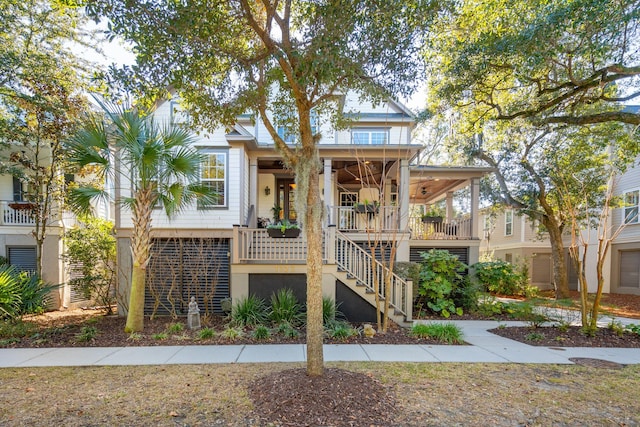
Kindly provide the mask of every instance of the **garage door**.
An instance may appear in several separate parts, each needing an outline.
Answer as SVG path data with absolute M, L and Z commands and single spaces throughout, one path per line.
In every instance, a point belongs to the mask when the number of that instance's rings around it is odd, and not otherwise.
M 221 300 L 229 296 L 229 275 L 230 267 L 228 239 L 201 238 L 179 239 L 154 239 L 151 255 L 151 261 L 147 270 L 147 286 L 145 294 L 145 314 L 156 314 L 160 315 L 173 314 L 187 314 L 190 297 L 195 296 L 202 314 L 215 313 L 222 313 Z
M 36 265 L 36 247 L 7 247 L 7 255 L 10 265 L 14 266 L 20 271 L 24 271 L 28 272 L 33 273 L 37 270 Z

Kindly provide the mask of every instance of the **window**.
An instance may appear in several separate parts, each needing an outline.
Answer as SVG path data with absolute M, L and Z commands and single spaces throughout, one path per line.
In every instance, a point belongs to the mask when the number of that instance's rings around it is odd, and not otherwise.
M 512 210 L 508 210 L 506 211 L 505 212 L 505 236 L 511 236 L 513 233 L 513 212 Z
M 505 253 L 505 262 L 512 263 L 513 263 L 513 257 L 512 253 Z
M 634 190 L 624 194 L 624 211 L 623 223 L 638 223 L 638 207 L 640 199 L 640 190 Z
M 190 124 L 191 120 L 190 114 L 186 111 L 180 106 L 179 101 L 171 101 L 170 104 L 171 123 L 177 125 L 182 125 L 182 124 L 186 125 Z
M 200 173 L 200 178 L 201 184 L 212 190 L 215 194 L 213 202 L 207 204 L 199 203 L 199 208 L 223 207 L 227 206 L 227 197 L 226 184 L 227 172 L 227 152 L 204 152 L 204 159 L 201 164 Z
M 282 138 L 285 143 L 290 144 L 295 144 L 298 140 L 298 134 L 297 130 L 298 126 L 295 126 L 296 132 L 292 133 L 290 127 L 283 125 L 279 125 L 277 128 L 278 135 Z M 318 117 L 316 112 L 312 110 L 311 113 L 311 130 L 314 135 L 318 132 Z M 297 123 L 294 119 L 293 121 Z
M 370 145 L 380 145 L 388 143 L 388 130 L 382 129 L 372 129 L 354 128 L 351 132 L 352 139 L 351 142 L 353 144 Z

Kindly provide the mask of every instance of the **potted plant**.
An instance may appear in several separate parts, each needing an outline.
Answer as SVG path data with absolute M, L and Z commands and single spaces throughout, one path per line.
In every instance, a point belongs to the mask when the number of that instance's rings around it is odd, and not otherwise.
M 267 226 L 267 231 L 270 237 L 275 238 L 295 238 L 299 236 L 301 230 L 297 224 L 293 224 L 285 220 L 275 224 L 271 224 Z
M 370 203 L 368 200 L 365 200 L 364 203 L 356 203 L 354 206 L 354 210 L 356 213 L 360 213 L 377 214 L 379 210 L 379 203 L 376 201 Z
M 8 204 L 9 207 L 15 210 L 33 210 L 36 206 L 36 204 L 31 202 L 13 202 Z
M 442 210 L 435 207 L 432 207 L 423 214 L 421 218 L 423 223 L 427 223 L 440 224 L 443 222 L 443 214 Z

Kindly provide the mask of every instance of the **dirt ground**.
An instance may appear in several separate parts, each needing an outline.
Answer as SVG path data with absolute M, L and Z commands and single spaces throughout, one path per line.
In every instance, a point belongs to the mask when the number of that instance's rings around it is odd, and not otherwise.
M 329 364 L 322 378 L 309 378 L 303 366 L 283 364 L 133 367 L 105 367 L 0 369 L 0 425 L 42 425 L 59 424 L 71 426 L 120 425 L 142 426 L 146 425 L 305 426 L 426 426 L 459 425 L 524 426 L 545 425 L 564 426 L 585 425 L 640 426 L 640 403 L 632 398 L 640 387 L 640 367 L 599 364 L 592 366 L 527 366 L 523 365 L 356 363 L 352 364 Z M 26 319 L 40 329 L 27 338 L 5 342 L 3 347 L 23 347 L 233 344 L 255 342 L 245 330 L 245 337 L 232 341 L 217 334 L 214 338 L 200 339 L 196 332 L 185 330 L 168 332 L 176 321 L 169 318 L 146 319 L 145 332 L 132 337 L 124 333 L 124 317 L 103 317 L 97 310 L 72 310 L 65 312 L 52 312 Z M 496 333 L 534 345 L 640 347 L 640 336 L 627 333 L 624 341 L 611 330 L 603 329 L 595 339 L 587 338 L 574 328 L 552 336 L 550 328 L 500 328 Z M 395 327 L 387 334 L 366 338 L 360 335 L 347 340 L 330 342 L 393 344 L 408 343 L 436 343 L 416 339 L 405 330 Z M 614 296 L 605 298 L 604 307 L 610 314 L 640 318 L 640 297 Z M 216 316 L 202 319 L 204 324 L 220 332 L 226 320 Z M 261 343 L 305 342 L 302 335 L 296 338 L 273 336 Z M 95 336 L 87 341 L 78 340 L 87 327 L 95 329 Z
M 0 369 L 0 425 L 17 426 L 63 425 L 68 426 L 239 426 L 395 426 L 414 427 L 437 426 L 640 426 L 640 401 L 634 397 L 640 389 L 640 366 L 629 366 L 619 369 L 602 369 L 578 366 L 486 364 L 409 363 L 329 363 L 328 368 L 351 372 L 350 376 L 344 375 L 345 392 L 333 396 L 303 375 L 304 388 L 283 372 L 303 368 L 296 364 L 155 366 Z M 272 386 L 296 391 L 278 394 L 282 399 L 264 402 L 254 401 L 253 387 L 279 377 L 282 383 Z M 353 382 L 353 375 L 365 377 L 370 394 L 380 398 L 368 413 L 362 411 L 364 405 L 355 404 L 359 412 L 351 411 L 351 402 L 371 402 Z M 314 401 L 322 401 L 327 412 L 319 419 L 315 410 Z

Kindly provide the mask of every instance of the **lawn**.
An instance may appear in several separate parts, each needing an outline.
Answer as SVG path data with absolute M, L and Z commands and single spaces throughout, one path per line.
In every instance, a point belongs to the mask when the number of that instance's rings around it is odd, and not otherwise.
M 640 388 L 640 366 L 627 366 L 620 370 L 592 368 L 577 366 L 478 364 L 341 363 L 328 365 L 375 377 L 395 400 L 396 411 L 384 425 L 405 426 L 480 425 L 504 426 L 527 425 L 640 425 L 640 400 L 633 398 Z M 261 415 L 254 412 L 248 389 L 254 379 L 268 373 L 301 366 L 286 364 L 262 364 L 258 365 L 214 365 L 0 369 L 0 425 L 47 425 L 84 426 L 97 425 L 164 426 L 187 425 L 263 426 L 269 425 Z M 359 420 L 344 418 L 343 426 L 360 426 Z

